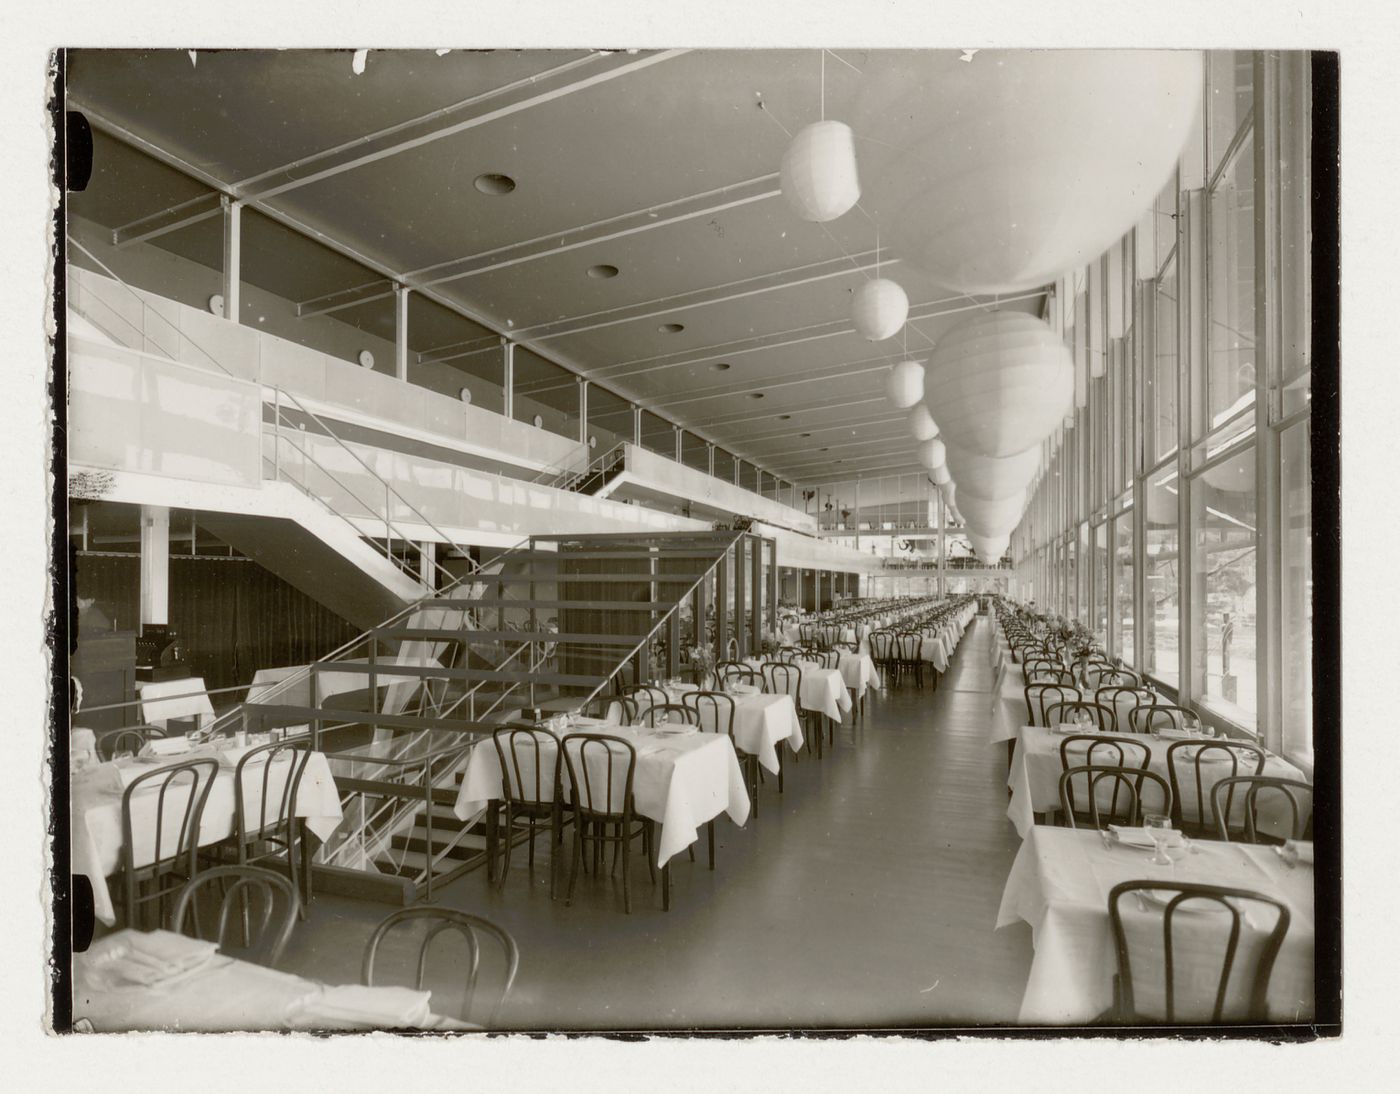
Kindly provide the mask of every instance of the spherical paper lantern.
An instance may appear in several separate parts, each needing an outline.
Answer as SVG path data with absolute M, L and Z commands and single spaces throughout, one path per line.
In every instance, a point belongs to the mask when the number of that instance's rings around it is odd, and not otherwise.
M 907 295 L 897 283 L 887 278 L 877 278 L 864 281 L 854 292 L 852 303 L 852 321 L 857 331 L 867 340 L 878 341 L 884 340 L 899 332 L 907 319 L 909 307 Z
M 947 444 L 947 461 L 949 469 L 958 484 L 960 496 L 970 494 L 989 499 L 1001 499 L 1024 490 L 1039 466 L 1040 452 L 1038 448 L 1032 448 L 1013 456 L 1002 458 L 987 457 L 973 453 L 952 444 Z
M 956 51 L 875 51 L 863 69 L 861 99 L 853 122 L 862 139 L 863 170 L 871 183 L 861 201 L 906 258 L 949 288 L 972 293 L 1010 292 L 1038 287 L 1098 257 L 1133 226 L 1170 178 L 1198 113 L 1202 83 L 1202 54 L 1186 50 L 980 50 L 967 62 Z
M 924 394 L 924 368 L 918 361 L 906 360 L 898 363 L 890 369 L 886 382 L 886 393 L 891 402 L 900 409 L 907 409 L 920 402 Z
M 936 486 L 942 487 L 946 486 L 950 488 L 950 492 L 945 497 L 945 504 L 951 500 L 951 493 L 952 481 L 951 474 L 945 464 L 931 469 L 931 477 Z
M 1014 455 L 1036 446 L 1055 429 L 1073 403 L 1075 375 L 1070 351 L 1045 322 L 1027 314 L 1010 310 L 974 314 L 949 330 L 939 341 L 925 371 L 924 397 L 939 408 L 945 438 L 980 455 L 1002 457 Z
M 787 148 L 780 165 L 780 186 L 785 199 L 801 219 L 813 222 L 827 222 L 838 218 L 854 206 L 861 195 L 852 130 L 840 121 L 826 120 L 808 125 L 795 135 Z
M 939 433 L 939 428 L 925 404 L 919 403 L 913 407 L 909 417 L 909 423 L 911 432 L 915 439 L 922 442 L 935 438 Z
M 959 507 L 971 526 L 981 534 L 992 535 L 1009 534 L 1019 522 L 1025 506 L 1025 491 L 1021 490 L 1004 498 L 988 499 L 971 494 L 965 490 L 959 494 Z
M 919 458 L 921 463 L 927 470 L 932 471 L 945 465 L 946 459 L 946 448 L 943 442 L 936 437 L 920 444 L 919 449 Z

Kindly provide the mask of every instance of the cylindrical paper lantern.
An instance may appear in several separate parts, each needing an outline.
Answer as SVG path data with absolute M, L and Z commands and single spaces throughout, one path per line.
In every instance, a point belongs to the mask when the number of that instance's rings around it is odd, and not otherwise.
M 907 409 L 913 406 L 923 398 L 924 390 L 924 368 L 918 361 L 906 360 L 898 363 L 891 368 L 886 381 L 886 393 L 891 402 L 900 409 Z
M 959 496 L 959 507 L 971 526 L 981 534 L 992 535 L 1009 534 L 1019 522 L 1025 506 L 1025 490 L 1001 499 L 985 499 L 964 491 Z
M 980 559 L 987 563 L 991 564 L 1000 560 L 1009 544 L 1010 540 L 1009 535 L 984 536 L 974 533 L 969 533 L 968 538 L 969 543 Z
M 915 439 L 922 442 L 930 440 L 939 435 L 939 428 L 925 404 L 919 403 L 913 407 L 909 417 L 910 430 Z M 922 368 L 919 376 L 922 381 Z
M 957 324 L 940 339 L 925 370 L 924 398 L 937 407 L 945 439 L 984 456 L 1009 457 L 1041 443 L 1073 405 L 1074 368 L 1067 348 L 1043 321 L 1022 312 L 997 311 L 975 314 Z
M 946 461 L 946 449 L 942 440 L 934 438 L 919 444 L 919 457 L 922 464 L 927 470 L 931 471 L 944 465 Z
M 857 331 L 867 340 L 880 341 L 888 338 L 899 332 L 907 318 L 909 307 L 907 295 L 897 283 L 887 278 L 877 278 L 864 281 L 854 292 L 852 303 L 852 321 Z
M 870 186 L 861 201 L 907 260 L 927 270 L 939 284 L 962 292 L 991 293 L 1032 289 L 1099 257 L 1132 226 L 1169 179 L 1199 111 L 1202 76 L 1202 54 L 1185 50 L 981 50 L 967 62 L 957 50 L 874 51 L 863 68 L 861 97 L 854 125 L 862 137 L 862 166 Z
M 936 486 L 941 487 L 947 486 L 951 488 L 952 484 L 951 474 L 945 464 L 931 469 L 931 477 Z M 945 495 L 945 503 L 951 499 L 951 492 Z
M 971 494 L 988 499 L 1001 499 L 1022 491 L 1030 481 L 1039 465 L 1040 451 L 1034 447 L 1012 457 L 998 458 L 982 456 L 948 443 L 947 448 L 947 465 L 959 487 L 959 495 Z
M 854 206 L 861 196 L 853 138 L 851 128 L 840 121 L 826 120 L 808 125 L 795 135 L 787 148 L 780 165 L 780 184 L 783 195 L 796 214 L 805 221 L 826 222 L 838 218 Z

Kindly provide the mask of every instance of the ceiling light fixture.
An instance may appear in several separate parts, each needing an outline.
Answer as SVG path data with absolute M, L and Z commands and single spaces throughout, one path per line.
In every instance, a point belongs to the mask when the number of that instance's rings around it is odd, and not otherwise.
M 508 175 L 497 173 L 484 173 L 477 176 L 474 180 L 473 185 L 481 193 L 494 196 L 501 196 L 513 192 L 516 188 L 516 181 Z
M 598 264 L 588 268 L 586 272 L 588 277 L 595 279 L 610 279 L 619 275 L 619 268 L 610 264 Z
M 723 362 L 718 362 L 712 366 L 715 371 L 727 371 L 732 367 L 729 363 Z
M 684 325 L 679 323 L 666 323 L 658 326 L 658 331 L 664 333 L 679 333 L 685 329 Z
M 749 392 L 749 398 L 757 400 L 765 398 L 764 393 L 760 392 Z

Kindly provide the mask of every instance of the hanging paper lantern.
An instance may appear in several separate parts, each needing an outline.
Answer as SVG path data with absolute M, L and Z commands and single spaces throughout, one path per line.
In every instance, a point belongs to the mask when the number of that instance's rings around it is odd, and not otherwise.
M 971 547 L 982 561 L 989 564 L 993 564 L 1000 561 L 1009 545 L 1010 539 L 1009 535 L 984 536 L 974 533 L 969 533 L 968 540 Z
M 873 51 L 862 73 L 862 93 L 854 127 L 862 135 L 862 166 L 871 185 L 861 201 L 906 258 L 950 289 L 973 293 L 1010 292 L 1038 287 L 1097 258 L 1133 226 L 1169 180 L 1198 114 L 1203 77 L 1200 52 L 1129 50 L 983 50 L 965 62 L 958 51 Z
M 925 404 L 919 402 L 913 409 L 909 416 L 910 430 L 915 439 L 922 442 L 930 440 L 939 435 L 939 428 Z M 922 368 L 919 376 L 922 381 Z
M 939 438 L 934 438 L 919 444 L 919 458 L 921 463 L 927 470 L 932 471 L 944 465 L 946 461 L 946 449 L 944 443 Z
M 813 222 L 827 222 L 838 218 L 854 206 L 861 195 L 852 130 L 840 121 L 826 120 L 808 125 L 795 135 L 787 148 L 780 165 L 780 186 L 785 199 L 801 219 Z
M 891 402 L 900 409 L 907 409 L 913 406 L 923 398 L 924 390 L 924 367 L 914 360 L 906 360 L 898 363 L 891 368 L 886 381 L 886 393 Z
M 900 331 L 907 319 L 909 307 L 907 295 L 897 283 L 887 278 L 877 278 L 864 281 L 854 292 L 852 303 L 852 321 L 857 331 L 869 341 L 879 341 L 889 338 Z
M 1002 499 L 1024 490 L 1039 466 L 1040 452 L 1038 448 L 1031 448 L 1014 456 L 1002 458 L 986 457 L 968 451 L 952 444 L 947 444 L 947 465 L 959 487 L 960 494 L 971 494 L 988 499 Z
M 931 470 L 931 477 L 935 485 L 940 487 L 949 486 L 949 493 L 945 495 L 945 504 L 951 500 L 951 491 L 952 483 L 951 474 L 945 465 L 941 465 Z
M 925 398 L 939 409 L 945 438 L 980 455 L 1002 457 L 1017 454 L 1037 445 L 1052 433 L 1072 405 L 1074 394 L 1074 367 L 1068 350 L 1047 324 L 1028 314 L 1008 310 L 974 314 L 949 330 L 939 341 L 925 370 Z
M 959 506 L 971 526 L 981 534 L 998 535 L 1011 532 L 1019 522 L 1025 507 L 1026 497 L 1024 489 L 1001 499 L 987 499 L 971 494 L 964 490 L 959 497 Z

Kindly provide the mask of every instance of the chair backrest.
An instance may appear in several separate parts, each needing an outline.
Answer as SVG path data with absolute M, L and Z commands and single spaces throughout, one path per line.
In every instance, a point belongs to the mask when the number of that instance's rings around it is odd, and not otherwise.
M 198 837 L 204 809 L 210 792 L 219 772 L 219 762 L 212 758 L 201 758 L 170 765 L 139 776 L 127 786 L 122 799 L 122 820 L 123 832 L 122 863 L 129 873 L 137 867 L 168 865 L 182 856 L 188 856 L 190 867 L 194 868 Z M 149 793 L 155 795 L 155 823 L 148 829 L 143 822 L 138 846 L 138 833 L 134 830 L 132 804 L 135 797 Z
M 776 661 L 780 661 L 786 663 L 794 663 L 805 654 L 802 646 L 786 645 L 781 647 L 771 659 Z
M 492 737 L 503 777 L 502 791 L 504 800 L 524 804 L 548 803 L 555 800 L 560 783 L 559 738 L 548 730 L 531 725 L 509 724 L 494 731 Z
M 1141 733 L 1159 732 L 1164 729 L 1181 731 L 1200 726 L 1200 719 L 1194 710 L 1176 705 L 1157 702 L 1149 705 L 1140 704 L 1129 712 L 1129 731 Z
M 705 732 L 722 733 L 733 739 L 736 704 L 731 696 L 718 692 L 701 690 L 687 693 L 682 696 L 682 703 L 694 713 L 697 725 Z
M 1131 711 L 1138 706 L 1150 706 L 1155 704 L 1158 698 L 1155 692 L 1138 686 L 1112 684 L 1100 686 L 1094 693 L 1095 701 L 1111 708 L 1115 711 L 1116 723 L 1120 732 L 1131 732 L 1130 719 Z
M 887 663 L 895 657 L 895 635 L 887 631 L 874 631 L 869 635 L 869 640 L 872 659 L 878 663 Z
M 1045 725 L 1050 726 L 1079 723 L 1079 712 L 1085 713 L 1089 719 L 1101 732 L 1108 733 L 1116 732 L 1117 727 L 1114 709 L 1089 700 L 1075 699 L 1055 702 L 1048 705 L 1045 710 Z
M 651 706 L 642 716 L 642 724 L 652 728 L 671 723 L 678 723 L 686 725 L 698 725 L 696 712 L 686 704 L 664 703 Z
M 124 752 L 139 753 L 148 741 L 165 737 L 166 731 L 160 727 L 143 725 L 105 731 L 97 735 L 95 741 L 95 749 L 99 758 L 104 761 L 110 760 Z
M 817 625 L 814 623 L 808 622 L 799 624 L 799 637 L 802 642 L 811 642 L 815 637 Z
M 180 890 L 170 921 L 170 930 L 185 934 L 188 920 L 192 935 L 217 942 L 223 954 L 271 967 L 277 966 L 295 925 L 299 908 L 299 899 L 295 888 L 287 876 L 262 867 L 244 865 L 218 867 L 202 871 Z M 200 932 L 199 897 L 214 893 L 218 899 L 218 913 L 212 935 Z M 230 916 L 237 928 L 230 932 Z
M 726 658 L 732 660 L 738 660 L 740 656 L 739 640 L 735 637 L 731 637 L 727 640 L 725 654 Z
M 586 716 L 601 719 L 611 724 L 632 724 L 635 720 L 637 712 L 637 703 L 629 697 L 620 695 L 598 695 L 581 705 L 580 712 Z
M 605 734 L 573 734 L 564 738 L 562 744 L 572 803 L 576 812 L 630 819 L 632 811 L 632 791 L 636 760 L 635 748 L 628 740 Z
M 1174 741 L 1167 749 L 1166 764 L 1178 813 L 1178 823 L 1204 828 L 1207 824 L 1207 800 L 1216 782 L 1242 775 L 1261 775 L 1267 757 L 1261 748 L 1244 742 L 1205 740 Z M 1225 796 L 1224 807 L 1228 817 L 1232 809 L 1234 788 L 1230 787 Z
M 1153 750 L 1140 738 L 1094 734 L 1068 734 L 1060 743 L 1061 771 L 1080 765 L 1109 765 L 1147 771 Z
M 750 682 L 750 678 L 758 675 L 750 665 L 739 661 L 727 660 L 717 663 L 715 673 L 717 678 L 723 685 L 734 679 Z
M 835 648 L 829 648 L 818 655 L 816 659 L 821 667 L 828 669 L 839 669 L 840 663 L 840 650 Z
M 1155 878 L 1121 882 L 1109 892 L 1108 907 L 1116 949 L 1119 1021 L 1203 1024 L 1267 1020 L 1266 993 L 1274 964 L 1290 923 L 1290 909 L 1280 901 L 1251 890 Z M 1152 964 L 1157 975 L 1134 974 L 1133 951 Z M 1178 923 L 1185 924 L 1180 941 L 1174 928 Z
M 912 663 L 921 660 L 923 637 L 919 633 L 902 632 L 896 636 L 897 650 L 897 657 L 901 662 Z
M 626 697 L 631 698 L 636 705 L 638 714 L 644 713 L 651 705 L 668 703 L 669 698 L 666 692 L 662 689 L 653 685 L 643 684 L 637 684 L 624 688 L 623 693 Z
M 294 807 L 304 773 L 312 753 L 306 738 L 292 738 L 257 747 L 244 754 L 239 760 L 235 772 L 235 818 L 239 846 L 278 834 L 284 839 L 290 837 L 295 815 Z
M 380 945 L 391 930 L 405 923 L 422 923 L 426 929 L 420 945 L 413 988 L 422 991 L 426 979 L 432 943 L 445 932 L 457 932 L 466 940 L 468 954 L 465 993 L 459 1015 L 464 1020 L 470 1019 L 472 1005 L 476 998 L 481 967 L 482 942 L 488 938 L 500 946 L 503 957 L 503 973 L 498 991 L 493 994 L 490 1009 L 480 1025 L 490 1028 L 495 1022 L 501 1006 L 511 991 L 519 966 L 519 950 L 511 935 L 501 927 L 484 918 L 450 908 L 419 906 L 403 909 L 390 915 L 378 925 L 367 943 L 362 964 L 362 979 L 365 986 L 375 987 L 376 961 Z M 435 969 L 443 968 L 440 958 L 432 964 Z
M 1212 812 L 1218 838 L 1230 842 L 1232 827 L 1235 841 L 1248 843 L 1271 842 L 1260 839 L 1260 828 L 1276 830 L 1268 833 L 1277 840 L 1310 838 L 1314 787 L 1303 781 L 1270 776 L 1251 775 L 1222 778 L 1211 787 Z M 1237 800 L 1241 807 L 1236 813 L 1241 823 L 1232 826 L 1232 806 Z M 1260 799 L 1262 794 L 1264 801 L 1262 826 Z
M 798 700 L 800 696 L 801 669 L 795 665 L 782 663 L 768 662 L 761 668 L 767 692 L 775 694 L 787 694 Z
M 1023 671 L 1028 680 L 1033 673 L 1043 670 L 1054 673 L 1058 673 L 1065 670 L 1065 666 L 1056 659 L 1040 656 L 1032 656 L 1026 658 L 1023 664 Z
M 1063 769 L 1059 781 L 1061 808 L 1069 827 L 1076 827 L 1076 818 L 1087 812 L 1090 823 L 1096 829 L 1106 828 L 1108 824 L 1138 825 L 1149 807 L 1146 803 L 1145 784 L 1157 792 L 1160 808 L 1154 802 L 1149 811 L 1170 814 L 1172 796 L 1166 780 L 1155 773 L 1138 767 L 1127 767 L 1108 764 L 1084 764 Z
M 1048 725 L 1045 719 L 1046 710 L 1049 704 L 1083 698 L 1078 688 L 1070 685 L 1053 683 L 1031 683 L 1023 688 L 1028 714 L 1028 724 L 1040 726 Z
M 1048 683 L 1059 684 L 1078 687 L 1078 682 L 1070 669 L 1054 669 L 1042 667 L 1037 667 L 1024 673 L 1023 677 L 1027 683 Z

